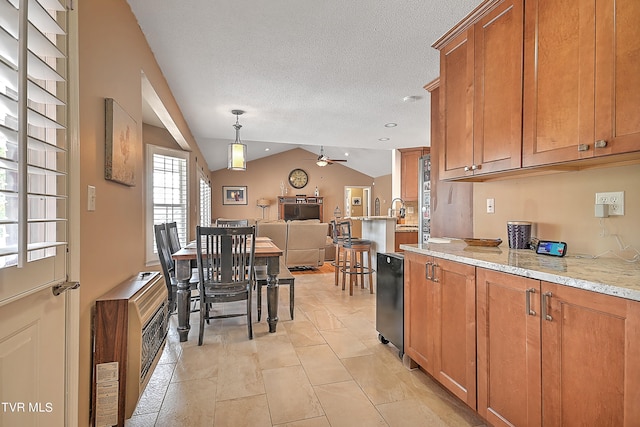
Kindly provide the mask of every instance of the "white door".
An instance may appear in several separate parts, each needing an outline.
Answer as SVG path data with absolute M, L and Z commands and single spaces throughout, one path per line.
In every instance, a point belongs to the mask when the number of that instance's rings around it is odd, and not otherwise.
M 77 201 L 77 190 L 72 190 L 69 169 L 77 169 L 77 161 L 71 160 L 70 149 L 76 134 L 77 118 L 77 92 L 70 84 L 69 52 L 74 52 L 69 41 L 70 25 L 77 29 L 77 16 L 71 23 L 65 0 L 0 0 L 0 151 L 0 426 L 69 426 L 77 423 L 77 328 L 72 335 L 66 333 L 77 317 L 78 297 L 67 292 L 55 296 L 51 288 L 69 281 L 69 265 L 78 266 L 69 262 L 68 243 L 76 220 L 69 207 L 72 196 Z
M 2 379 L 2 387 L 0 397 L 2 404 L 0 426 L 63 426 L 65 419 L 65 357 L 65 296 L 55 297 L 49 288 L 38 292 L 3 306 L 0 310 L 0 375 Z

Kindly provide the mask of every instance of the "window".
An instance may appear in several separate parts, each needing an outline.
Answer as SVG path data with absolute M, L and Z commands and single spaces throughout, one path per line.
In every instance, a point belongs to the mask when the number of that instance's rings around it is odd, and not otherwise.
M 147 170 L 151 172 L 148 194 L 149 199 L 147 216 L 148 220 L 147 245 L 147 262 L 151 262 L 157 259 L 157 253 L 153 228 L 153 224 L 176 222 L 180 240 L 183 245 L 186 243 L 188 234 L 188 153 L 156 146 L 147 145 Z
M 211 185 L 209 179 L 202 174 L 201 173 L 200 182 L 200 226 L 211 226 Z
M 67 12 L 57 0 L 21 2 L 9 0 L 0 2 L 0 115 L 0 269 L 31 267 L 47 273 L 39 274 L 41 282 L 49 283 L 64 280 L 66 273 L 64 269 L 67 234 L 67 66 Z M 27 10 L 27 19 L 23 20 L 19 10 L 23 5 Z M 0 292 L 0 299 L 10 295 Z M 26 291 L 17 289 L 9 293 Z

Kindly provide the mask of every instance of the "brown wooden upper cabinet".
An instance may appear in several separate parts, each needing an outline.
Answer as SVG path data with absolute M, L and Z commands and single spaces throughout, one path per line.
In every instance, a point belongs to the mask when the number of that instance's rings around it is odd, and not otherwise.
M 429 148 L 423 147 L 418 148 L 402 149 L 399 150 L 401 154 L 401 198 L 405 201 L 418 201 L 419 167 L 419 160 L 421 156 L 429 153 Z
M 631 152 L 640 150 L 640 44 L 640 2 L 636 0 L 600 0 L 592 1 L 570 0 L 527 0 L 525 14 L 524 130 L 523 147 L 523 166 L 533 166 Z
M 442 148 L 439 152 L 439 167 L 440 179 L 455 179 L 521 168 L 522 130 L 523 38 L 523 0 L 486 1 L 456 27 L 432 45 L 440 51 L 440 74 L 441 83 L 440 106 L 443 134 Z
M 483 180 L 496 173 L 513 175 L 542 165 L 547 169 L 590 166 L 640 158 L 640 51 L 640 0 L 486 0 L 432 46 L 440 50 L 440 106 L 442 137 L 439 164 L 440 179 Z

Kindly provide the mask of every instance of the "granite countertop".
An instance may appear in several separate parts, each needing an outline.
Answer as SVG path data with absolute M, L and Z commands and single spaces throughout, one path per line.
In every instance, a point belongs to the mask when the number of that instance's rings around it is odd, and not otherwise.
M 531 250 L 523 249 L 516 250 L 508 248 L 505 243 L 495 248 L 468 246 L 461 240 L 451 240 L 452 243 L 401 244 L 400 248 L 406 251 L 437 257 L 493 270 L 588 290 L 604 294 L 640 301 L 640 262 L 630 263 L 617 258 L 580 258 L 568 255 L 562 258 L 540 255 Z
M 396 227 L 395 232 L 410 232 L 417 233 L 418 231 L 418 226 L 402 224 L 403 225 L 397 224 Z

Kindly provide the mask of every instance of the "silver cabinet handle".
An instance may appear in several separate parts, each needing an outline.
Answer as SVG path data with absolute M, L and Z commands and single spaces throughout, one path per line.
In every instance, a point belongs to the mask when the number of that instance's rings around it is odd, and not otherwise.
M 471 168 L 469 166 L 465 166 L 464 169 L 465 172 L 467 172 L 471 170 Z
M 542 318 L 548 321 L 553 321 L 552 316 L 547 313 L 547 303 L 548 305 L 547 298 L 552 298 L 552 292 L 547 292 L 542 294 Z
M 436 277 L 436 267 L 439 266 L 435 263 L 432 263 L 432 280 L 435 282 L 439 282 L 439 281 Z
M 608 144 L 606 140 L 597 140 L 596 142 L 595 140 L 594 147 L 597 148 L 605 148 L 607 145 Z
M 428 280 L 433 280 L 433 277 L 430 277 L 429 274 L 429 268 L 432 264 L 431 262 L 427 262 L 426 264 L 425 262 L 425 278 Z
M 589 145 L 587 144 L 579 144 L 578 147 L 578 151 L 582 152 L 583 151 L 588 151 L 589 149 Z
M 536 292 L 535 288 L 528 288 L 530 289 L 526 289 L 525 294 L 526 292 L 526 301 L 525 299 L 526 307 L 526 311 L 527 315 L 536 316 L 536 312 L 533 310 L 531 310 L 531 294 L 535 294 Z
M 480 169 L 480 166 L 475 164 L 474 163 L 471 167 L 471 170 L 474 171 Z

